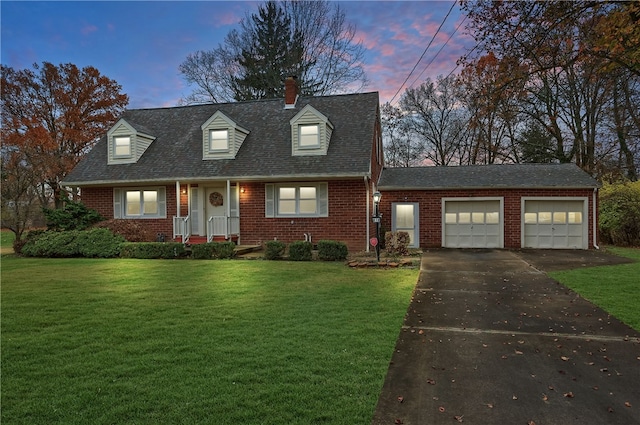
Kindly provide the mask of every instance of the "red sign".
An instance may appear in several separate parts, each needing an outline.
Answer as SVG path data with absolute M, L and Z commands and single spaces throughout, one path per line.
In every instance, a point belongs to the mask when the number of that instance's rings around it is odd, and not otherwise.
M 370 242 L 371 246 L 376 247 L 378 244 L 378 239 L 375 237 L 374 237 L 370 239 Z

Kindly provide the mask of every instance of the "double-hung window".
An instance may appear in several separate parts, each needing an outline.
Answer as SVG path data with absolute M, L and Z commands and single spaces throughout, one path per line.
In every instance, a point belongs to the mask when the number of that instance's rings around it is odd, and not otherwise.
M 114 157 L 127 157 L 131 156 L 131 136 L 116 136 L 113 138 L 114 150 Z
M 228 139 L 229 131 L 225 129 L 226 130 L 209 130 L 209 151 L 224 151 L 228 150 L 229 146 Z
M 324 217 L 328 216 L 328 200 L 327 183 L 305 183 L 301 184 L 282 184 L 278 185 L 270 184 L 266 184 L 266 210 L 265 212 L 267 217 L 288 217 L 295 216 Z
M 316 124 L 311 125 L 299 125 L 299 148 L 318 148 L 320 145 L 320 137 L 319 126 L 320 125 Z
M 166 192 L 164 187 L 157 188 L 140 188 L 114 189 L 114 218 L 166 218 Z

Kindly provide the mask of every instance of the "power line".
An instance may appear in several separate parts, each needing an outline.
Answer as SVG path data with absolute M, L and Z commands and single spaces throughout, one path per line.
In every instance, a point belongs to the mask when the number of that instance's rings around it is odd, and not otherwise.
M 418 76 L 408 87 L 413 87 L 416 82 L 421 78 L 424 73 L 435 60 L 455 34 L 463 23 L 466 21 L 467 17 L 466 15 L 463 20 L 459 23 L 451 34 L 445 42 L 436 53 Z
M 411 76 L 430 47 L 435 39 L 435 38 L 446 21 L 456 4 L 457 3 L 453 2 L 451 7 L 444 18 L 440 25 L 420 57 L 409 74 L 404 81 L 395 94 L 389 102 L 391 104 L 398 95 Z

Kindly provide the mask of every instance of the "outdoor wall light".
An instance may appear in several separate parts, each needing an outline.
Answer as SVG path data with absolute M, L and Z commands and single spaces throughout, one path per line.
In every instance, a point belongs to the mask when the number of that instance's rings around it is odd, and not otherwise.
M 381 216 L 379 212 L 379 204 L 382 196 L 380 192 L 376 191 L 373 195 L 374 209 L 373 221 L 376 225 L 376 237 L 371 240 L 372 244 L 375 248 L 377 261 L 380 262 L 380 236 Z

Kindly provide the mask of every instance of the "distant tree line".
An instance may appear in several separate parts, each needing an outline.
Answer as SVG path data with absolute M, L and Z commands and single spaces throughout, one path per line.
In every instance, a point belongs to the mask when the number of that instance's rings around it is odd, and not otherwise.
M 476 56 L 462 58 L 463 70 L 459 73 L 427 80 L 419 87 L 407 89 L 396 107 L 386 104 L 382 107 L 387 166 L 488 164 L 510 162 L 573 162 L 600 180 L 637 180 L 640 164 L 640 3 L 628 2 L 557 1 L 541 2 L 502 2 L 463 0 L 462 5 L 468 17 L 468 30 L 477 40 Z

